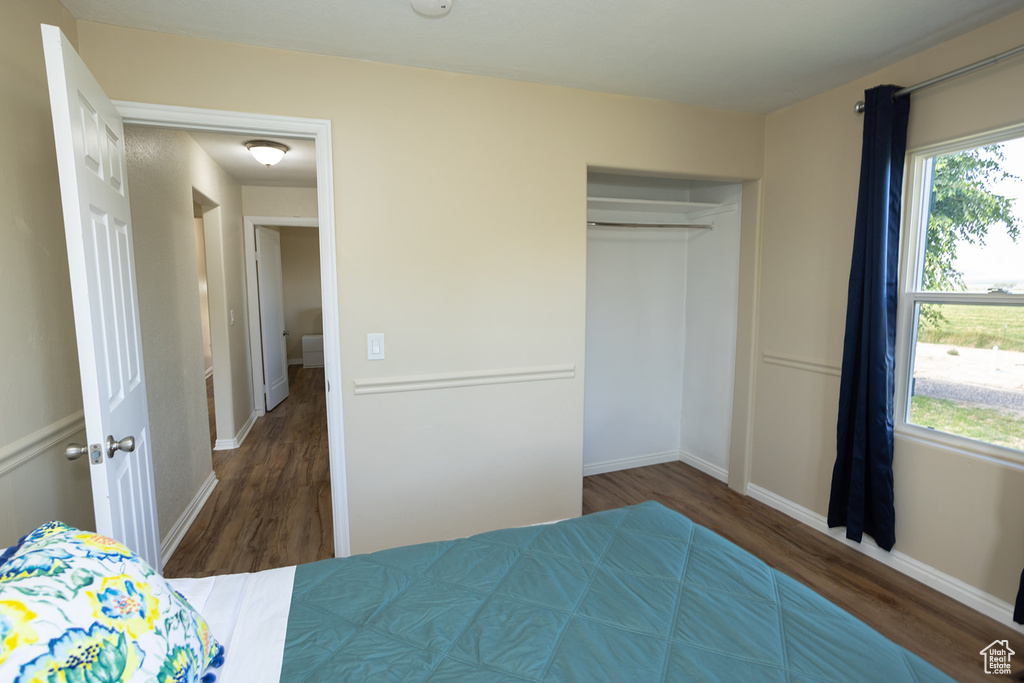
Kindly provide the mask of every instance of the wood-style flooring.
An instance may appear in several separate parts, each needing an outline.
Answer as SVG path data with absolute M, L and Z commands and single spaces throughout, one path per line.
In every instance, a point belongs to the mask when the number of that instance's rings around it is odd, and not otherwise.
M 768 506 L 732 491 L 723 483 L 680 462 L 675 462 L 583 478 L 583 514 L 655 499 L 716 532 L 829 599 L 885 635 L 961 681 L 1008 679 L 985 675 L 980 651 L 993 641 L 1006 639 L 1024 663 L 1024 635 L 1015 631 L 805 525 Z M 198 576 L 258 570 L 313 561 L 333 556 L 324 381 L 323 371 L 290 367 L 291 397 L 258 421 L 239 450 L 214 452 L 214 467 L 220 483 L 164 570 L 167 577 Z
M 1024 661 L 1024 635 L 1011 629 L 813 529 L 768 506 L 732 491 L 723 483 L 680 462 L 675 462 L 583 478 L 583 514 L 588 514 L 654 499 L 716 532 L 764 560 L 768 564 L 813 589 L 891 639 L 961 681 L 1006 680 L 1010 677 L 985 675 L 980 651 L 995 640 L 1008 639 L 1020 662 L 1013 660 L 1015 672 Z
M 257 420 L 239 449 L 213 451 L 213 466 L 219 483 L 163 570 L 167 577 L 193 577 L 255 571 L 325 559 L 334 555 L 326 416 L 325 378 L 322 368 L 307 369 L 296 365 L 289 367 L 290 396 L 277 407 Z M 212 430 L 212 389 L 208 389 Z

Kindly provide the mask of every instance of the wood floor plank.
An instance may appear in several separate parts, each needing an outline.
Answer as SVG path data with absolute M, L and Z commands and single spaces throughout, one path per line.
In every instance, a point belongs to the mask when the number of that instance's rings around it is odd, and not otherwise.
M 277 407 L 258 420 L 239 449 L 213 452 L 213 464 L 219 483 L 163 571 L 167 577 L 196 577 L 260 570 L 315 561 L 334 556 L 326 414 L 324 370 L 291 366 L 289 370 L 290 396 Z M 213 429 L 212 388 L 207 390 Z
M 583 478 L 583 514 L 651 500 L 658 501 L 714 531 L 836 603 L 889 638 L 962 681 L 1007 680 L 985 675 L 980 650 L 995 640 L 1007 639 L 1024 663 L 1024 638 L 1021 634 L 803 524 L 766 505 L 732 491 L 725 484 L 682 463 L 675 462 Z M 169 577 L 198 576 L 258 570 L 319 560 L 334 556 L 323 371 L 290 367 L 291 396 L 276 409 L 257 421 L 241 449 L 214 452 L 214 467 L 220 482 L 164 571 Z
M 583 514 L 654 500 L 678 511 L 754 554 L 771 566 L 800 581 L 904 647 L 961 681 L 989 681 L 1009 678 L 985 675 L 980 650 L 995 640 L 1007 639 L 1024 662 L 1024 635 L 1005 626 L 762 503 L 736 493 L 721 482 L 679 461 L 583 478 Z

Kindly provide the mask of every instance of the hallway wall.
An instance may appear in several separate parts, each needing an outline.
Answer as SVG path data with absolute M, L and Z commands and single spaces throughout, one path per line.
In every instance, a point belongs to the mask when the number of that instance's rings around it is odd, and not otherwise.
M 205 154 L 186 132 L 126 125 L 125 136 L 142 337 L 153 450 L 153 460 L 160 538 L 165 539 L 213 474 L 201 322 L 196 234 L 193 204 L 193 164 L 202 163 Z

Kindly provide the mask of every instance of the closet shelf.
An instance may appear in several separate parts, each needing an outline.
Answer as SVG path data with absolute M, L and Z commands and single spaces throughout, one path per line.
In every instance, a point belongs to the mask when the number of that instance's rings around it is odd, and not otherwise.
M 663 199 L 649 199 L 588 196 L 587 201 L 588 226 L 611 229 L 632 228 L 714 229 L 714 220 L 710 217 L 735 209 L 734 204 Z
M 710 202 L 700 202 L 673 200 L 661 200 L 605 197 L 587 196 L 588 210 L 630 211 L 636 213 L 686 213 L 692 211 L 717 208 L 722 204 Z
M 652 223 L 630 222 L 588 221 L 587 223 L 588 227 L 607 228 L 653 229 L 692 229 L 711 230 L 715 227 L 713 223 L 704 224 L 686 223 Z

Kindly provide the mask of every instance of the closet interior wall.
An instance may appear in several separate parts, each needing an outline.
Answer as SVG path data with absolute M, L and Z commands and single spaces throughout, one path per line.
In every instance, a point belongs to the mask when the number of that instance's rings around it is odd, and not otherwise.
M 714 229 L 587 227 L 587 287 L 584 430 L 584 475 L 680 459 L 724 480 L 728 470 L 738 298 L 741 184 L 619 174 L 592 171 L 588 176 L 588 221 L 646 224 L 710 224 Z

